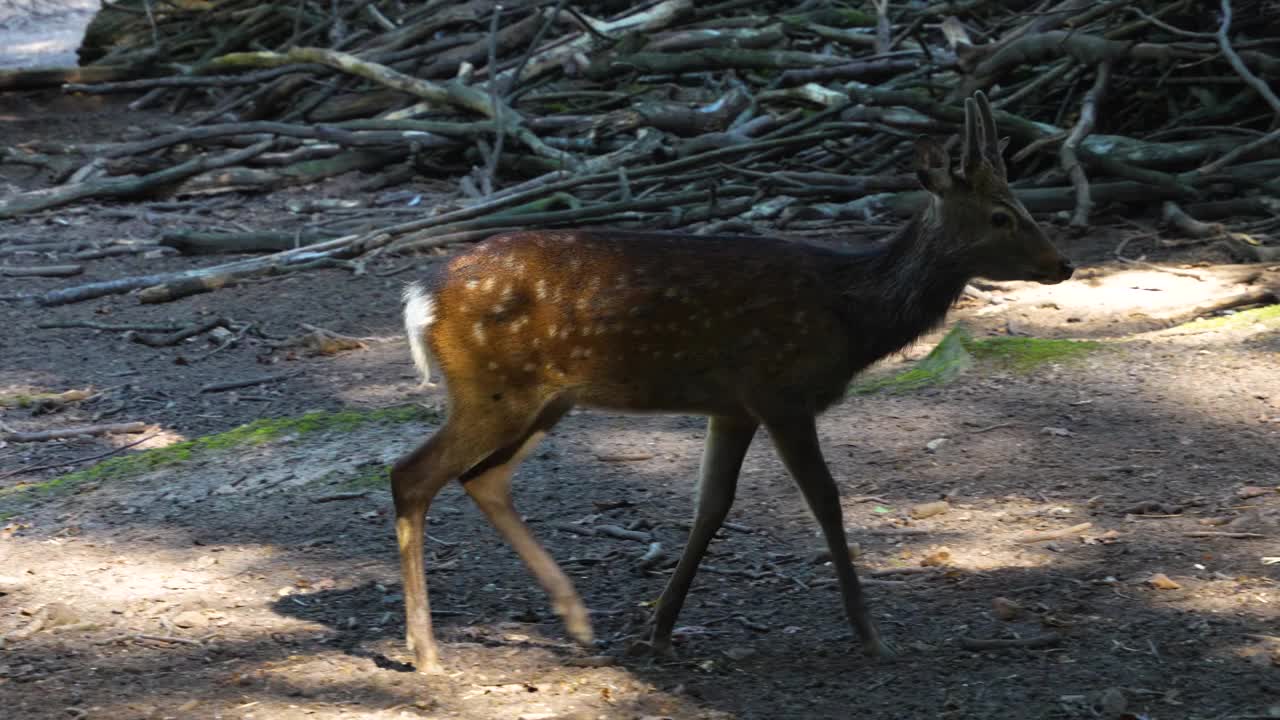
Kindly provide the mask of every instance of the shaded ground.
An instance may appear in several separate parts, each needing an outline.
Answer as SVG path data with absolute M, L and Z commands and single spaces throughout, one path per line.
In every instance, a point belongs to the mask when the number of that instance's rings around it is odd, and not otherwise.
M 906 654 L 880 665 L 853 654 L 829 566 L 814 560 L 822 540 L 763 435 L 749 454 L 737 504 L 681 618 L 677 662 L 655 665 L 624 650 L 670 570 L 640 570 L 643 544 L 558 530 L 556 523 L 615 524 L 649 529 L 672 559 L 682 545 L 703 428 L 695 419 L 576 413 L 563 422 L 518 478 L 518 503 L 539 536 L 573 576 L 594 614 L 600 647 L 594 656 L 570 646 L 532 579 L 455 487 L 433 507 L 428 575 L 450 677 L 424 678 L 407 671 L 389 498 L 378 472 L 437 422 L 440 395 L 416 392 L 395 299 L 413 272 L 377 278 L 404 260 L 386 259 L 362 277 L 328 269 L 151 307 L 125 296 L 47 310 L 0 302 L 7 338 L 0 361 L 0 395 L 90 388 L 94 398 L 51 412 L 24 408 L 0 410 L 6 428 L 34 430 L 103 421 L 145 420 L 152 437 L 134 450 L 315 409 L 372 409 L 417 402 L 423 413 L 278 428 L 249 442 L 202 448 L 147 470 L 86 478 L 51 496 L 8 495 L 0 541 L 0 697 L 13 717 L 440 718 L 909 718 L 1266 717 L 1280 709 L 1277 620 L 1280 536 L 1280 327 L 1266 318 L 1156 332 L 1197 301 L 1276 281 L 1266 268 L 1178 265 L 1176 260 L 1226 261 L 1201 248 L 1151 251 L 1163 269 L 1108 262 L 1120 229 L 1061 244 L 1086 266 L 1079 280 L 1051 288 L 1018 284 L 988 286 L 990 299 L 966 299 L 957 313 L 981 337 L 999 335 L 1124 339 L 1072 362 L 1048 362 L 1022 373 L 989 358 L 945 387 L 857 397 L 825 416 L 820 427 L 864 573 L 881 623 Z M 342 182 L 257 198 L 215 197 L 185 203 L 76 208 L 0 224 L 0 248 L 18 239 L 114 241 L 152 238 L 171 227 L 289 226 L 301 220 L 285 209 L 290 197 L 344 196 L 351 184 Z M 205 336 L 173 348 L 144 348 L 117 332 L 36 328 L 41 320 L 189 323 L 218 315 L 252 323 L 274 337 L 295 333 L 301 321 L 371 339 L 368 349 L 321 358 L 273 348 L 253 335 L 215 354 Z M 161 121 L 39 96 L 0 96 L 0 130 L 6 138 L 118 139 L 123 124 Z M 38 484 L 86 464 L 32 470 L 108 451 L 137 437 L 0 446 L 0 485 Z M 91 261 L 82 281 L 205 264 L 209 260 L 136 256 Z M 1051 631 L 1062 637 L 1056 646 L 988 652 L 967 651 L 961 639 L 1031 637 Z M 290 379 L 233 393 L 199 394 L 205 383 L 296 370 Z M 65 286 L 69 281 L 3 278 L 0 295 Z M 0 181 L 8 189 L 40 186 L 39 175 L 6 165 Z M 1020 543 L 1025 532 L 1092 524 L 1053 542 Z M 912 520 L 913 505 L 945 498 L 949 512 Z M 17 254 L 2 261 L 33 264 L 57 258 Z M 1148 582 L 1158 572 L 1179 586 L 1162 590 Z M 1242 537 L 1187 537 L 1197 531 L 1245 533 Z M 998 597 L 1021 609 L 1006 621 Z

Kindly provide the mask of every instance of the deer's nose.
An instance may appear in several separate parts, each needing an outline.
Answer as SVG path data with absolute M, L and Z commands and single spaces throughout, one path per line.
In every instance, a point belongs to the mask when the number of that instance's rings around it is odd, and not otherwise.
M 1073 264 L 1067 259 L 1060 260 L 1059 269 L 1059 274 L 1062 280 L 1068 279 L 1073 275 L 1075 268 Z

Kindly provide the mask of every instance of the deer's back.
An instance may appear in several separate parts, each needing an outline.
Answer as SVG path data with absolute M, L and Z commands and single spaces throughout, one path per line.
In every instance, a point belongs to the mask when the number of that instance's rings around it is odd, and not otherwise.
M 735 414 L 768 402 L 809 402 L 822 408 L 839 397 L 853 371 L 840 310 L 840 288 L 831 280 L 839 253 L 775 239 L 686 236 L 573 230 L 501 234 L 450 260 L 429 285 L 436 313 L 426 338 L 452 394 L 531 393 L 547 398 L 568 392 L 580 403 L 620 409 Z

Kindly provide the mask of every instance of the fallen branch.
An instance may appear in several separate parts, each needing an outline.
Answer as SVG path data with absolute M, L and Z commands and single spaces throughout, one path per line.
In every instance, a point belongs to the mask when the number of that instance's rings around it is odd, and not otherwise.
M 1242 539 L 1263 539 L 1271 537 L 1265 534 L 1245 532 L 1205 531 L 1191 531 L 1182 533 L 1184 537 L 1193 538 L 1219 538 Z
M 1014 542 L 1023 543 L 1030 543 L 1061 539 L 1080 533 L 1092 527 L 1092 523 L 1088 522 L 1084 522 L 1070 527 L 1060 529 L 1026 533 L 1016 538 Z
M 1059 149 L 1061 163 L 1064 171 L 1070 178 L 1075 191 L 1076 206 L 1070 222 L 1071 226 L 1077 228 L 1088 227 L 1090 214 L 1093 207 L 1088 180 L 1078 157 L 1078 149 L 1081 142 L 1092 130 L 1096 121 L 1097 107 L 1106 88 L 1110 73 L 1111 61 L 1103 61 L 1097 66 L 1095 82 L 1084 98 L 1078 121 Z
M 616 525 L 605 524 L 595 526 L 594 530 L 597 535 L 610 537 L 644 543 L 648 543 L 652 542 L 652 537 L 650 533 L 637 531 L 628 530 Z
M 244 379 L 211 383 L 201 386 L 197 392 L 202 394 L 207 393 L 220 392 L 242 388 L 283 381 L 300 375 L 302 371 L 295 371 Z
M 17 194 L 0 203 L 0 218 L 9 218 L 32 212 L 51 208 L 90 198 L 115 198 L 136 196 L 155 190 L 200 173 L 237 164 L 264 152 L 271 147 L 273 141 L 263 141 L 242 149 L 217 156 L 199 156 L 170 168 L 145 175 L 89 180 L 75 184 Z
M 1005 639 L 985 639 L 966 637 L 960 639 L 961 646 L 968 650 L 983 651 L 1010 649 L 1030 649 L 1053 646 L 1059 644 L 1063 638 L 1057 633 L 1047 633 L 1045 634 L 1023 638 Z
M 24 467 L 0 475 L 0 480 L 31 473 L 71 466 L 98 460 L 115 455 L 145 442 L 157 436 L 157 433 L 105 452 L 61 462 Z
M 77 275 L 83 272 L 84 268 L 82 265 L 51 265 L 49 266 L 0 266 L 0 275 L 12 277 L 67 277 Z
M 135 334 L 130 338 L 134 341 L 152 347 L 163 347 L 176 345 L 189 338 L 206 333 L 218 327 L 229 327 L 231 323 L 229 318 L 220 317 L 163 335 Z
M 17 442 L 42 442 L 73 437 L 94 436 L 113 434 L 135 434 L 144 432 L 148 425 L 143 422 L 122 423 L 104 424 L 63 428 L 40 431 L 22 432 L 17 431 L 6 433 L 3 437 L 6 441 Z

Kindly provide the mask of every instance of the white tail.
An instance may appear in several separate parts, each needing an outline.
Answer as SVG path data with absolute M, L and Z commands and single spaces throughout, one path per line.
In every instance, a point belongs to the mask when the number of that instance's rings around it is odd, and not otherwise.
M 410 283 L 403 291 L 402 298 L 404 305 L 404 325 L 410 346 L 412 359 L 421 377 L 421 385 L 428 385 L 430 380 L 430 369 L 429 352 L 426 339 L 426 333 L 435 320 L 435 299 L 419 283 Z

